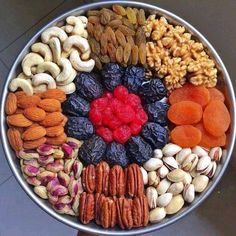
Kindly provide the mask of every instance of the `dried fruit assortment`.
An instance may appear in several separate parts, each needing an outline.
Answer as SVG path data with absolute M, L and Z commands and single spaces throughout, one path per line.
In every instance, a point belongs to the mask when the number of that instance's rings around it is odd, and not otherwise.
M 25 56 L 22 62 L 22 73 L 11 80 L 5 106 L 8 141 L 20 161 L 21 170 L 26 182 L 32 186 L 35 193 L 43 199 L 48 200 L 57 213 L 76 216 L 81 223 L 87 224 L 93 221 L 105 228 L 109 228 L 118 226 L 122 229 L 130 229 L 134 227 L 144 227 L 151 223 L 158 223 L 168 215 L 174 214 L 195 200 L 195 195 L 204 191 L 216 172 L 217 166 L 226 150 L 227 131 L 230 127 L 231 117 L 225 101 L 224 93 L 217 88 L 217 71 L 214 60 L 210 58 L 201 42 L 196 41 L 184 27 L 170 24 L 164 17 L 149 15 L 144 10 L 115 4 L 110 9 L 106 8 L 91 10 L 85 13 L 87 17 L 83 16 L 69 16 L 61 23 L 45 30 L 41 36 L 41 40 L 31 46 L 31 52 Z

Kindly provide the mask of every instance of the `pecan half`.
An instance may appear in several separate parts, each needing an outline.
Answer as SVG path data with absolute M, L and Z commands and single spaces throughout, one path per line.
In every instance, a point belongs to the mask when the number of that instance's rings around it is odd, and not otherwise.
M 96 174 L 96 193 L 104 193 L 106 197 L 108 195 L 108 191 L 109 177 L 109 173 L 110 169 L 108 164 L 106 162 L 102 161 L 97 165 L 95 170 Z
M 139 197 L 136 197 L 133 199 L 132 210 L 133 221 L 134 227 L 146 226 L 148 224 L 149 218 L 149 211 L 147 199 L 145 195 L 143 195 Z
M 130 197 L 141 196 L 143 195 L 144 191 L 144 185 L 141 171 L 138 165 L 136 164 L 132 164 L 128 166 L 126 170 L 127 191 L 127 193 Z
M 94 165 L 91 164 L 89 165 L 85 168 L 83 169 L 82 178 L 82 182 L 84 189 L 87 193 L 93 193 L 95 189 L 95 169 Z
M 123 229 L 128 228 L 126 229 L 131 229 L 133 226 L 132 209 L 132 201 L 131 199 L 127 199 L 123 197 L 119 198 L 117 198 L 116 201 L 117 219 L 117 221 L 120 227 Z
M 126 186 L 125 179 L 125 175 L 123 170 L 121 166 L 117 165 L 116 165 L 111 168 L 109 178 L 109 192 L 111 196 L 117 196 L 119 197 L 124 196 L 125 192 L 125 184 Z
M 95 195 L 84 192 L 81 195 L 80 199 L 79 210 L 79 214 L 80 220 L 83 224 L 87 224 L 92 220 L 94 219 L 94 196 Z
M 101 223 L 100 219 L 102 204 L 105 199 L 105 198 L 104 194 L 96 193 L 95 196 L 95 220 L 98 225 L 102 224 Z

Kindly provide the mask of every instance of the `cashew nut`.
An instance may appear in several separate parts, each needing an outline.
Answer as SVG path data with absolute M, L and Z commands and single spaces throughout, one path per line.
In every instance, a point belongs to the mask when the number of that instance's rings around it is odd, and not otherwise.
M 66 22 L 69 24 L 74 26 L 72 32 L 72 34 L 79 35 L 81 36 L 82 32 L 83 34 L 84 29 L 84 25 L 81 20 L 82 19 L 77 18 L 79 17 L 72 16 L 70 16 L 66 18 Z
M 50 47 L 52 51 L 53 56 L 53 60 L 55 63 L 59 63 L 58 62 L 61 57 L 61 44 L 59 39 L 55 37 L 54 37 L 50 39 L 49 44 Z
M 19 74 L 18 74 L 17 78 L 21 78 L 26 80 L 31 78 L 29 77 L 31 76 L 27 76 L 22 72 Z
M 64 51 L 62 51 L 61 56 L 63 58 L 68 58 L 73 50 L 75 49 L 71 48 L 68 52 Z
M 87 61 L 83 61 L 81 60 L 79 52 L 77 50 L 73 50 L 70 55 L 70 60 L 73 67 L 78 71 L 91 72 L 95 65 L 95 61 L 92 59 L 91 59 Z
M 42 84 L 46 84 L 48 85 L 48 89 L 55 89 L 56 87 L 56 83 L 52 76 L 48 75 L 50 74 L 44 73 L 40 73 L 38 74 L 37 74 L 32 77 L 32 81 L 34 86 L 38 86 Z
M 60 86 L 66 85 L 72 83 L 75 78 L 77 74 L 76 69 L 75 71 L 72 67 L 72 71 L 68 78 L 64 81 L 60 82 L 57 82 L 57 85 Z
M 81 33 L 81 37 L 88 39 L 86 38 L 88 38 L 88 34 L 87 30 L 84 30 L 82 34 Z
M 60 69 L 58 65 L 52 62 L 44 62 L 40 64 L 39 64 L 37 68 L 37 73 L 42 73 L 46 71 L 49 72 L 55 79 L 60 73 Z
M 77 16 L 82 22 L 84 24 L 84 28 L 86 28 L 87 27 L 88 19 L 87 17 L 83 16 Z
M 73 31 L 74 27 L 71 25 L 67 25 L 65 26 L 65 30 L 67 33 L 71 33 Z
M 9 87 L 10 91 L 14 92 L 19 88 L 20 88 L 28 95 L 33 95 L 33 88 L 31 84 L 26 80 L 21 78 L 16 78 L 14 79 L 10 82 Z
M 33 66 L 37 66 L 39 64 L 44 62 L 44 60 L 39 54 L 35 53 L 30 53 L 28 54 L 24 57 L 24 58 L 22 62 L 22 67 L 23 71 L 26 76 L 30 76 L 32 75 L 31 68 Z
M 84 60 L 88 60 L 90 57 L 91 51 L 90 47 L 88 50 L 81 55 L 81 59 Z
M 72 68 L 73 70 L 71 63 L 68 59 L 64 58 L 62 58 L 58 61 L 58 65 L 62 67 L 63 68 L 60 74 L 56 77 L 56 81 L 61 82 L 62 82 L 68 79 L 68 78 L 72 72 Z
M 41 38 L 43 43 L 49 43 L 49 42 L 52 37 L 56 37 L 60 39 L 61 42 L 64 42 L 67 38 L 68 37 L 64 30 L 63 30 L 60 28 L 56 26 L 52 26 L 54 27 L 51 27 L 47 29 L 42 33 Z
M 38 67 L 34 66 L 32 67 L 31 68 L 31 72 L 33 75 L 37 73 L 36 70 L 37 72 L 37 68 Z M 41 62 L 41 64 L 42 64 L 42 63 Z
M 52 53 L 48 45 L 40 42 L 36 43 L 31 46 L 31 50 L 36 53 L 38 53 L 43 56 L 45 61 L 52 61 Z
M 41 85 L 34 87 L 33 88 L 33 92 L 36 93 L 41 93 L 47 91 L 47 85 L 45 84 L 41 84 Z
M 70 94 L 74 92 L 75 92 L 76 88 L 75 84 L 72 82 L 72 83 L 65 85 L 61 86 L 57 86 L 57 88 L 65 92 L 65 94 Z
M 65 41 L 63 45 L 63 49 L 67 52 L 74 46 L 79 48 L 83 54 L 85 52 L 88 50 L 90 46 L 89 45 L 88 40 L 78 35 L 74 35 L 69 37 L 65 40 Z

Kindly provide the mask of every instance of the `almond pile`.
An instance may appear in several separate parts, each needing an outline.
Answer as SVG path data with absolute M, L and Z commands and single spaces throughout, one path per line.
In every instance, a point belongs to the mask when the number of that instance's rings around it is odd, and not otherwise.
M 64 132 L 64 126 L 67 120 L 67 119 L 61 112 L 61 104 L 66 98 L 65 94 L 63 91 L 56 89 L 52 89 L 40 94 L 30 96 L 26 95 L 23 91 L 19 91 L 14 93 L 9 93 L 7 99 L 5 109 L 7 116 L 7 123 L 9 127 L 7 134 L 11 146 L 15 151 L 19 151 L 23 149 L 32 149 L 36 148 L 45 143 L 55 145 L 59 145 L 65 142 L 66 138 L 66 134 Z

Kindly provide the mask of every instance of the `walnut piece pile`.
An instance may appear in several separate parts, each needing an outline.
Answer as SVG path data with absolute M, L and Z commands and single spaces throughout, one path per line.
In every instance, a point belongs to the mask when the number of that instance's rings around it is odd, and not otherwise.
M 193 39 L 191 34 L 186 32 L 185 28 L 181 26 L 176 26 L 169 24 L 165 18 L 156 19 L 156 15 L 152 15 L 147 18 L 146 24 L 143 28 L 147 37 L 151 39 L 146 43 L 147 55 L 147 62 L 150 69 L 154 71 L 155 74 L 165 80 L 166 87 L 170 90 L 181 87 L 185 83 L 187 79 L 194 85 L 203 85 L 207 87 L 214 87 L 217 82 L 217 70 L 214 61 L 208 56 L 203 47 L 202 43 L 197 42 Z

